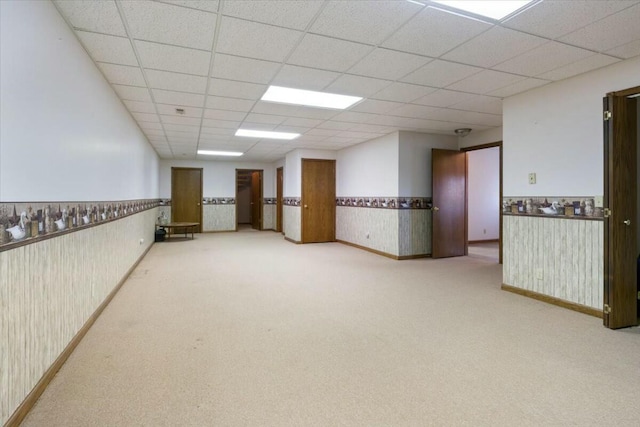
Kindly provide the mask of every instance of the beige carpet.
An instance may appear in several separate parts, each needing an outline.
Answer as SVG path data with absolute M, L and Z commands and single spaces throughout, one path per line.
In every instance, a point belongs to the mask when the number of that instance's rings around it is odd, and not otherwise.
M 451 259 L 395 261 L 341 244 L 293 245 L 274 232 L 246 232 L 198 235 L 196 240 L 156 244 L 69 359 L 26 420 L 24 426 L 332 426 L 519 425 L 638 426 L 640 422 L 640 329 L 606 330 L 599 319 L 563 309 L 500 290 L 501 267 L 492 261 L 469 257 Z
M 478 258 L 483 258 L 491 260 L 497 263 L 499 260 L 499 242 L 486 242 L 482 243 L 468 243 L 468 256 Z

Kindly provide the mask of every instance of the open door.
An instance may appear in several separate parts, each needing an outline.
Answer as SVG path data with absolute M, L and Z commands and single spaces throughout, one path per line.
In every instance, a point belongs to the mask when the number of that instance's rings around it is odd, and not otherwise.
M 604 199 L 605 213 L 604 236 L 605 242 L 604 253 L 604 305 L 603 310 L 604 326 L 614 329 L 637 325 L 637 272 L 636 268 L 637 246 L 637 186 L 637 147 L 636 100 L 623 93 L 613 93 L 604 98 Z
M 432 215 L 432 258 L 438 258 L 460 256 L 467 255 L 466 227 L 466 153 L 452 150 L 432 149 L 432 198 L 433 202 Z
M 262 183 L 262 171 L 251 171 L 251 220 L 252 228 L 258 230 L 263 230 L 263 222 Z
M 283 232 L 283 173 L 283 168 L 277 168 L 277 174 L 276 209 L 276 232 Z

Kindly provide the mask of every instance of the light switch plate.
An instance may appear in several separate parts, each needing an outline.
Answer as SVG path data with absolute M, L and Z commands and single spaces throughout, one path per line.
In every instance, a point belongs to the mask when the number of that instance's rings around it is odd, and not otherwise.
M 603 196 L 595 196 L 594 199 L 594 207 L 603 207 Z
M 536 184 L 536 174 L 534 173 L 529 173 L 529 184 Z

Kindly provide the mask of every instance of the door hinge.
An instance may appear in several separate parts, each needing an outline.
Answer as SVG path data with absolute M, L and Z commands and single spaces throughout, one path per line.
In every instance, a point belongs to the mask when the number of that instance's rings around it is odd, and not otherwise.
M 608 208 L 604 208 L 603 210 L 603 214 L 605 218 L 607 218 L 611 216 L 611 210 Z
M 607 121 L 611 119 L 612 118 L 612 114 L 611 111 L 604 111 L 604 121 Z
M 611 311 L 611 307 L 607 304 L 604 304 L 604 308 L 603 310 L 604 314 L 610 314 L 612 310 Z

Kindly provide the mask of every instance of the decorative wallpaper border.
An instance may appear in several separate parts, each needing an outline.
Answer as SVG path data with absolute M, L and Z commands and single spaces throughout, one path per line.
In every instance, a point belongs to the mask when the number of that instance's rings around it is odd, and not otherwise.
M 160 199 L 141 199 L 137 200 L 88 202 L 67 201 L 63 202 L 0 202 L 0 251 L 8 250 L 25 244 L 29 244 L 119 219 L 159 206 Z
M 431 209 L 432 205 L 432 197 L 338 197 L 336 200 L 336 206 L 358 207 L 392 209 Z
M 234 205 L 236 202 L 235 198 L 231 197 L 226 197 L 222 198 L 218 197 L 203 197 L 202 201 L 203 205 Z M 165 199 L 160 199 L 159 204 L 161 206 L 171 206 L 171 199 L 163 198 Z
M 301 197 L 285 197 L 284 200 L 284 205 L 289 206 L 297 206 L 299 207 L 301 203 Z
M 264 198 L 263 200 L 263 204 L 268 205 L 273 205 L 277 204 L 277 198 Z
M 580 219 L 604 219 L 604 211 L 602 207 L 595 207 L 594 198 L 589 196 L 585 197 L 565 196 L 553 196 L 551 197 L 504 197 L 502 203 L 502 213 L 505 215 L 520 215 L 533 216 L 556 217 Z

